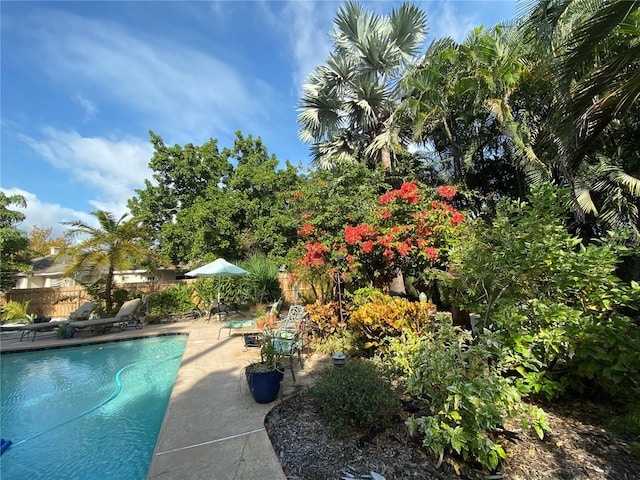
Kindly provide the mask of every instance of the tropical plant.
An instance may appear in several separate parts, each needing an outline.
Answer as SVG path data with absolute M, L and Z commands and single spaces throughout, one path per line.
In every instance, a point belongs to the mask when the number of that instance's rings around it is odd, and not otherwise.
M 432 328 L 432 324 L 427 303 L 419 302 L 412 302 L 402 298 L 389 296 L 378 291 L 368 297 L 367 302 L 355 307 L 349 318 L 349 326 L 355 335 L 359 337 L 364 349 L 370 354 L 374 352 L 379 353 L 385 353 L 392 338 L 397 337 L 407 330 L 418 334 Z
M 314 164 L 323 168 L 331 168 L 340 163 L 362 162 L 371 165 L 382 165 L 387 171 L 391 169 L 393 148 L 401 147 L 400 132 L 396 130 L 389 130 L 387 122 L 400 98 L 397 82 L 409 63 L 416 57 L 427 30 L 427 20 L 424 12 L 408 2 L 395 9 L 387 16 L 366 12 L 360 4 L 348 2 L 340 7 L 334 21 L 333 48 L 325 64 L 317 67 L 304 86 L 299 111 L 300 137 L 304 142 L 312 143 L 312 160 Z
M 279 279 L 279 266 L 271 259 L 264 254 L 255 253 L 239 263 L 240 267 L 251 273 L 251 274 L 240 279 L 241 288 L 247 289 L 247 294 L 252 301 L 259 303 L 265 303 L 269 301 L 276 301 L 282 296 L 282 292 Z
M 401 271 L 419 279 L 423 283 L 432 282 L 436 277 L 443 276 L 447 268 L 449 247 L 453 237 L 461 232 L 466 217 L 448 202 L 457 194 L 455 187 L 445 186 L 436 189 L 434 198 L 414 183 L 404 182 L 400 188 L 392 190 L 380 196 L 376 205 L 368 212 L 361 223 L 348 222 L 340 235 L 328 235 L 326 231 L 311 223 L 303 225 L 298 231 L 299 236 L 305 240 L 304 253 L 298 261 L 298 266 L 314 271 L 326 272 L 330 275 L 341 274 L 341 281 L 349 279 L 356 286 L 373 285 L 379 287 L 386 285 Z
M 484 328 L 499 332 L 501 343 L 511 352 L 512 366 L 522 377 L 527 389 L 553 398 L 567 386 L 578 391 L 592 384 L 614 395 L 623 397 L 636 394 L 640 380 L 640 331 L 633 320 L 640 310 L 640 286 L 636 283 L 625 284 L 614 276 L 618 256 L 626 253 L 626 249 L 605 244 L 583 244 L 580 239 L 568 233 L 561 220 L 566 214 L 566 192 L 549 185 L 541 185 L 533 188 L 528 202 L 502 202 L 495 218 L 489 223 L 480 223 L 454 252 L 458 289 L 462 304 L 481 314 L 480 331 Z
M 636 141 L 626 142 L 624 137 L 637 138 L 639 125 L 637 101 L 640 95 L 640 51 L 636 42 L 640 34 L 640 2 L 613 0 L 586 2 L 578 0 L 535 0 L 523 4 L 523 21 L 520 27 L 532 45 L 532 73 L 549 86 L 539 98 L 538 106 L 544 105 L 544 114 L 539 107 L 531 110 L 532 131 L 536 131 L 533 147 L 538 158 L 544 159 L 560 184 L 571 189 L 571 199 L 577 221 L 584 224 L 587 215 L 593 215 L 608 228 L 626 226 L 635 229 L 636 243 L 640 238 L 638 223 L 638 200 L 640 196 L 640 177 L 637 173 L 638 156 Z
M 515 164 L 521 156 L 530 157 L 527 138 L 523 138 L 514 117 L 510 99 L 518 83 L 521 71 L 526 67 L 522 62 L 523 45 L 514 30 L 497 26 L 489 30 L 480 27 L 472 30 L 460 45 L 448 37 L 435 40 L 415 66 L 407 71 L 401 82 L 402 89 L 407 92 L 392 118 L 393 125 L 410 124 L 414 142 L 424 149 L 422 156 L 436 183 L 464 185 L 466 189 L 476 189 L 484 195 L 483 203 L 494 200 L 498 196 L 523 194 L 524 181 Z M 531 174 L 531 165 L 529 161 L 519 163 Z
M 2 319 L 7 321 L 10 323 L 32 323 L 37 315 L 28 313 L 29 301 L 22 303 L 15 301 L 8 301 L 3 307 Z
M 466 459 L 471 456 L 490 469 L 495 469 L 507 455 L 494 432 L 507 418 L 519 418 L 524 429 L 533 427 L 541 439 L 547 427 L 544 413 L 536 406 L 527 407 L 522 401 L 520 392 L 513 382 L 504 375 L 506 367 L 499 361 L 502 351 L 495 335 L 487 332 L 474 340 L 470 332 L 453 326 L 450 315 L 440 313 L 436 317 L 439 326 L 420 335 L 408 331 L 391 342 L 391 354 L 388 359 L 401 373 L 402 384 L 409 395 L 428 402 L 429 414 L 410 418 L 406 422 L 412 435 L 422 435 L 422 444 L 437 457 L 439 467 L 446 452 L 456 452 Z
M 91 212 L 97 219 L 99 226 L 94 227 L 82 221 L 61 222 L 70 227 L 69 234 L 72 238 L 79 238 L 79 242 L 64 249 L 61 253 L 71 255 L 71 260 L 63 273 L 67 276 L 71 276 L 75 273 L 90 271 L 102 273 L 106 268 L 105 283 L 105 306 L 107 313 L 113 309 L 113 277 L 116 269 L 126 269 L 141 263 L 151 266 L 167 262 L 157 255 L 149 247 L 147 233 L 136 219 L 125 220 L 127 213 L 116 220 L 113 214 L 100 210 Z

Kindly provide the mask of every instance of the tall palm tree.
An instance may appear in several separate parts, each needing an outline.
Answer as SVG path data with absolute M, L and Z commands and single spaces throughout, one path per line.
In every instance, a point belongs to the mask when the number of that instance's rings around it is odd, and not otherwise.
M 434 41 L 414 68 L 410 69 L 400 83 L 407 94 L 392 118 L 393 123 L 410 122 L 414 141 L 430 152 L 431 168 L 438 171 L 441 182 L 461 184 L 477 189 L 488 195 L 504 193 L 521 193 L 521 181 L 515 167 L 517 163 L 527 175 L 543 175 L 544 165 L 532 155 L 527 130 L 513 111 L 512 97 L 525 66 L 522 62 L 523 43 L 513 29 L 497 26 L 489 30 L 479 27 L 472 30 L 460 45 L 448 36 Z
M 69 233 L 72 238 L 78 238 L 79 242 L 68 247 L 62 253 L 70 255 L 72 259 L 65 270 L 65 275 L 69 276 L 81 271 L 89 271 L 100 272 L 107 268 L 107 273 L 105 279 L 105 306 L 107 311 L 111 311 L 113 304 L 113 298 L 112 294 L 114 273 L 115 269 L 131 268 L 134 264 L 152 259 L 162 261 L 149 249 L 145 232 L 135 219 L 125 220 L 128 214 L 124 214 L 117 221 L 112 213 L 100 210 L 90 212 L 98 219 L 99 227 L 93 227 L 81 221 L 65 222 L 61 223 L 70 227 Z
M 324 168 L 331 168 L 338 163 L 365 162 L 371 165 L 381 164 L 387 170 L 392 169 L 391 149 L 399 145 L 399 132 L 389 130 L 387 123 L 399 100 L 398 80 L 417 55 L 427 32 L 427 21 L 425 13 L 412 4 L 404 4 L 386 16 L 364 11 L 362 5 L 348 1 L 340 8 L 334 21 L 333 39 L 334 47 L 325 64 L 317 67 L 303 87 L 303 94 L 299 111 L 300 137 L 304 142 L 312 144 L 312 160 L 315 165 Z M 372 145 L 375 138 L 386 133 L 385 140 Z
M 620 149 L 617 141 L 610 141 L 620 129 L 620 124 L 627 125 L 633 123 L 637 135 L 637 104 L 640 92 L 640 0 L 532 0 L 524 4 L 525 20 L 520 27 L 535 47 L 537 57 L 546 59 L 545 75 L 553 80 L 553 94 L 547 99 L 550 114 L 542 125 L 534 146 L 539 158 L 544 158 L 553 170 L 558 182 L 572 189 L 577 220 L 583 222 L 587 213 L 594 213 L 605 226 L 617 226 L 624 217 L 638 236 L 637 207 L 640 196 L 640 175 L 637 149 Z

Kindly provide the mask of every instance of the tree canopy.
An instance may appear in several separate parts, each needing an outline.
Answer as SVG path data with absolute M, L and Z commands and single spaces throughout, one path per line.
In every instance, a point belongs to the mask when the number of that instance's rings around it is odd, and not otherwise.
M 16 225 L 22 221 L 25 217 L 24 213 L 8 208 L 13 205 L 24 208 L 26 206 L 26 201 L 24 197 L 20 195 L 13 195 L 7 196 L 4 192 L 0 191 L 0 290 L 7 290 L 15 285 L 15 280 L 12 275 L 17 272 L 25 272 L 31 270 L 31 264 L 29 260 L 28 241 L 27 237 L 25 233 L 17 229 Z

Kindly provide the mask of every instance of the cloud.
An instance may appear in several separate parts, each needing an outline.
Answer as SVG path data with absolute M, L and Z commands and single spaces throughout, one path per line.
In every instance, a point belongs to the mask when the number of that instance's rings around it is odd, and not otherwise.
M 92 120 L 97 115 L 98 109 L 94 102 L 93 102 L 79 93 L 77 93 L 72 97 L 75 102 L 84 110 L 85 114 L 85 121 Z
M 293 53 L 293 57 L 295 66 L 293 75 L 294 84 L 301 86 L 316 67 L 325 63 L 332 46 L 329 34 L 332 29 L 332 20 L 335 14 L 335 4 L 319 3 L 308 1 L 303 2 L 297 1 L 287 3 L 286 12 L 291 18 L 291 22 L 286 22 L 289 33 L 290 43 Z
M 64 207 L 58 204 L 42 203 L 35 194 L 18 188 L 4 189 L 6 188 L 0 188 L 7 195 L 21 195 L 27 200 L 27 208 L 19 208 L 11 205 L 9 208 L 24 213 L 26 217 L 24 221 L 17 225 L 17 228 L 26 232 L 29 234 L 35 225 L 41 228 L 52 228 L 52 238 L 61 236 L 64 231 L 67 227 L 60 224 L 63 221 L 82 221 L 92 226 L 98 226 L 96 218 L 86 212 L 79 211 Z
M 212 131 L 231 133 L 241 124 L 255 124 L 259 121 L 265 121 L 273 93 L 268 86 L 253 76 L 237 70 L 227 63 L 192 47 L 177 43 L 170 35 L 161 38 L 131 30 L 118 23 L 54 11 L 33 15 L 31 19 L 32 28 L 24 35 L 32 35 L 32 51 L 38 64 L 50 78 L 63 85 L 69 83 L 95 96 L 101 95 L 108 101 L 144 114 L 145 128 L 151 125 L 179 136 L 189 133 L 190 138 L 197 136 L 208 138 Z
M 130 137 L 118 138 L 84 137 L 75 131 L 62 131 L 49 126 L 42 130 L 43 137 L 38 140 L 22 134 L 20 138 L 52 165 L 94 193 L 94 197 L 88 201 L 94 208 L 112 212 L 118 216 L 126 212 L 126 200 L 134 196 L 136 188 L 143 188 L 145 179 L 152 176 L 147 164 L 154 153 L 149 141 Z
M 298 96 L 307 77 L 318 65 L 324 64 L 331 49 L 331 41 L 328 35 L 332 28 L 332 22 L 338 4 L 333 2 L 323 2 L 291 0 L 283 4 L 266 1 L 258 2 L 265 20 L 270 26 L 281 34 L 287 41 L 286 47 L 293 63 L 291 67 L 292 83 L 298 88 L 294 95 Z
M 483 25 L 487 29 L 493 27 L 496 22 L 510 19 L 514 13 L 514 2 L 506 0 L 467 2 L 454 1 L 453 0 L 434 3 L 432 8 L 424 7 L 427 12 L 431 36 L 432 38 L 451 37 L 459 43 L 463 42 L 466 37 L 473 28 Z M 500 18 L 500 20 L 486 20 L 489 18 Z M 465 8 L 475 4 L 475 8 Z M 503 12 L 502 17 L 496 12 Z

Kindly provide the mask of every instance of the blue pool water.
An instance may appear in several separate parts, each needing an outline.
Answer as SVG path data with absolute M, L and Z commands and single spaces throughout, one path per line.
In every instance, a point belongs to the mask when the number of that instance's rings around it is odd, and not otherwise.
M 2 480 L 21 479 L 117 479 L 130 480 L 146 478 L 157 438 L 186 343 L 186 335 L 174 335 L 15 354 L 2 354 L 0 362 L 1 375 L 0 436 L 14 443 L 0 458 L 0 476 Z

